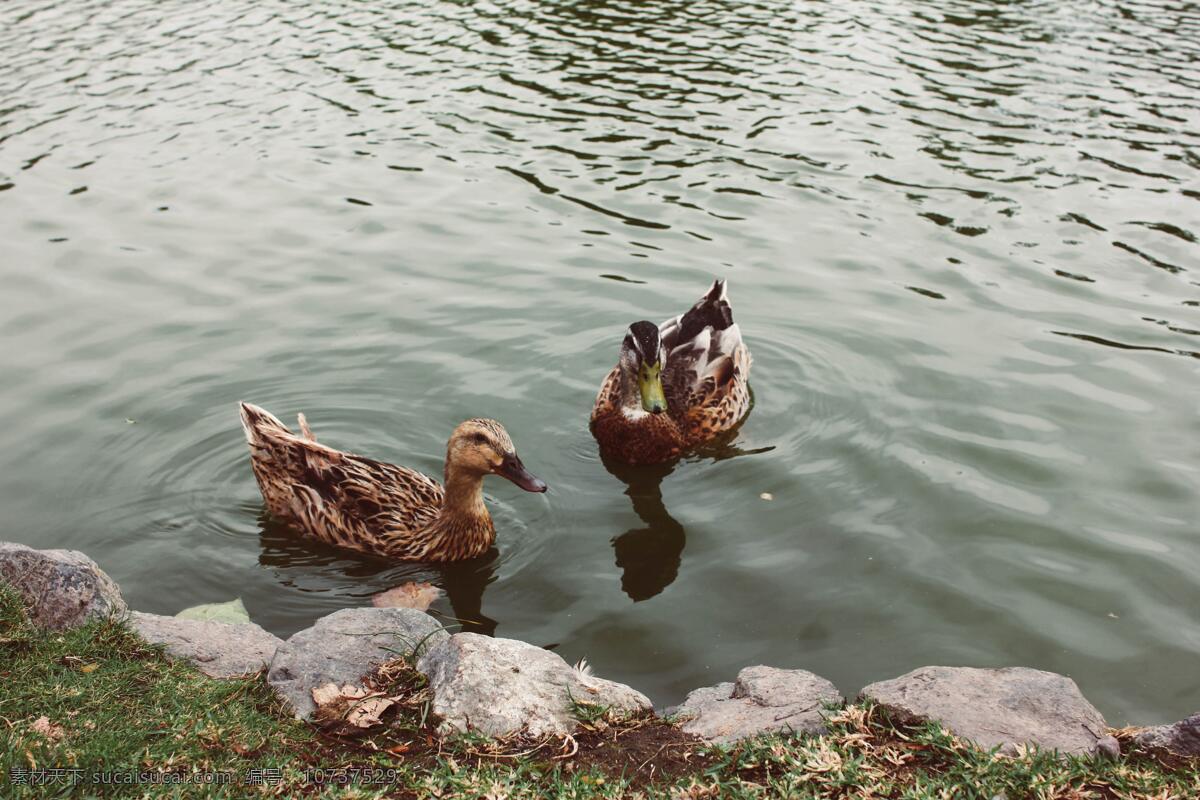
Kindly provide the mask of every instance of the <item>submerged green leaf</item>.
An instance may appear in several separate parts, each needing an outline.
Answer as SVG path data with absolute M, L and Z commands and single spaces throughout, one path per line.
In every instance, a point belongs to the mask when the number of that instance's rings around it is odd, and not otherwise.
M 229 623 L 250 623 L 250 617 L 240 597 L 230 601 L 222 603 L 202 604 L 185 609 L 176 614 L 176 618 L 202 620 Z

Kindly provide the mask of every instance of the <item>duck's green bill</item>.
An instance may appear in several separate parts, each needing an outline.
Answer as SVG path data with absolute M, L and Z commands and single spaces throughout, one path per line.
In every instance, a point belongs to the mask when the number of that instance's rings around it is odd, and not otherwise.
M 665 411 L 667 407 L 666 399 L 661 380 L 661 362 L 650 365 L 642 365 L 639 375 L 639 385 L 643 409 L 648 412 L 657 413 Z

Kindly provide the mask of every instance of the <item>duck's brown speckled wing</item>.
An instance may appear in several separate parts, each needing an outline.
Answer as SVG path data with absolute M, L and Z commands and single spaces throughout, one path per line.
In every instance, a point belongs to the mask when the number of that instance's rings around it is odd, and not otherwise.
M 315 537 L 332 545 L 373 552 L 387 552 L 392 539 L 423 529 L 437 518 L 443 499 L 443 487 L 425 475 L 409 469 L 338 451 L 306 438 L 295 436 L 277 418 L 260 408 L 243 403 L 242 417 L 252 454 L 252 468 L 270 512 Z
M 406 538 L 431 524 L 438 517 L 443 495 L 442 488 L 424 475 L 401 467 L 327 449 L 315 450 L 303 444 L 296 448 L 300 469 L 291 486 L 292 495 L 291 512 L 298 525 L 330 544 L 379 553 L 389 551 L 394 537 Z
M 693 387 L 688 397 L 686 412 L 680 426 L 685 432 L 690 445 L 704 442 L 734 427 L 750 409 L 750 396 L 748 376 L 752 359 L 747 348 L 739 339 L 731 354 L 723 356 L 711 364 L 702 377 Z
M 687 312 L 660 325 L 662 343 L 668 353 L 663 375 L 663 385 L 669 411 L 683 432 L 688 445 L 701 443 L 736 425 L 749 410 L 750 398 L 748 383 L 751 358 L 737 325 L 733 320 L 723 281 L 717 281 L 703 298 Z

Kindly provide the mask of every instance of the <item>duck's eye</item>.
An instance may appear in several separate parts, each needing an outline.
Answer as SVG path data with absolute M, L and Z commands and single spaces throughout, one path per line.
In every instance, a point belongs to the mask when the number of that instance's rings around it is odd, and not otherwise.
M 473 442 L 477 444 L 488 444 L 489 441 L 487 435 L 480 433 L 476 433 L 471 436 Z

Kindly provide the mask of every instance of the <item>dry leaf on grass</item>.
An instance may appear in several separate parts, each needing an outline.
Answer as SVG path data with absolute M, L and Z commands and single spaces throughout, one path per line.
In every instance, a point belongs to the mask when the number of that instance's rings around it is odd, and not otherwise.
M 348 697 L 360 697 L 366 695 L 366 690 L 353 687 L 349 685 L 341 688 L 331 682 L 319 687 L 314 688 L 311 692 L 314 703 L 319 707 L 330 705 L 341 699 L 344 695 Z
M 52 741 L 56 741 L 60 739 L 64 736 L 64 730 L 61 726 L 51 722 L 47 716 L 41 716 L 31 724 L 31 730 L 39 734 Z
M 381 723 L 381 714 L 396 703 L 394 699 L 380 696 L 365 699 L 353 704 L 347 717 L 347 722 L 354 727 L 363 728 L 368 728 Z
M 359 728 L 368 728 L 381 723 L 381 714 L 396 703 L 395 699 L 386 697 L 378 692 L 371 692 L 364 688 L 347 684 L 340 687 L 331 682 L 311 690 L 314 702 L 318 707 L 318 716 L 327 720 L 342 719 L 349 725 Z
M 420 582 L 412 582 L 403 584 L 376 595 L 372 599 L 372 604 L 376 607 L 387 607 L 410 608 L 422 611 L 427 610 L 442 594 L 441 590 L 432 584 Z

